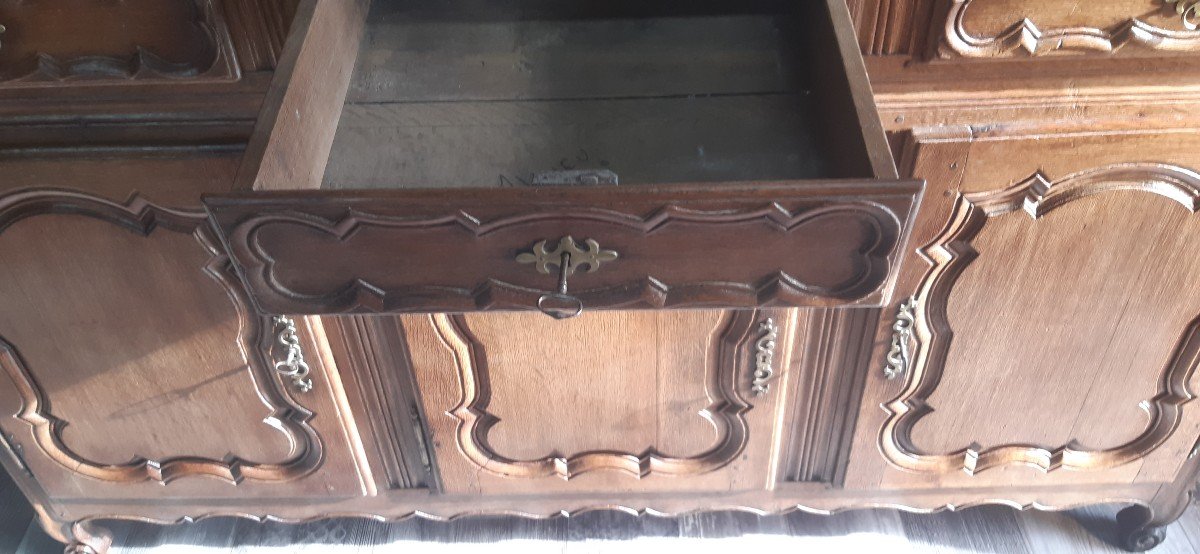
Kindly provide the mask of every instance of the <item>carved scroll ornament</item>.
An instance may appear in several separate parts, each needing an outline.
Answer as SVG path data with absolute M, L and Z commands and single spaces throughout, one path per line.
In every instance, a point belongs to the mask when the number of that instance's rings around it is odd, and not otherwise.
M 1053 183 L 1040 173 L 1004 190 L 964 195 L 957 199 L 951 221 L 937 238 L 921 252 L 933 264 L 918 289 L 913 330 L 915 344 L 907 385 L 899 397 L 883 406 L 889 415 L 881 431 L 879 445 L 886 458 L 898 468 L 918 472 L 947 473 L 960 470 L 970 475 L 1009 464 L 1024 464 L 1049 472 L 1064 468 L 1074 470 L 1093 470 L 1110 468 L 1138 460 L 1164 443 L 1182 421 L 1182 407 L 1196 396 L 1187 386 L 1200 359 L 1200 315 L 1182 330 L 1171 357 L 1165 362 L 1157 394 L 1138 405 L 1148 414 L 1148 423 L 1143 432 L 1118 447 L 1102 450 L 1086 450 L 1074 441 L 1049 448 L 1027 444 L 1009 444 L 986 448 L 974 443 L 951 453 L 935 454 L 922 452 L 912 441 L 913 427 L 933 410 L 926 402 L 938 387 L 953 337 L 947 316 L 947 304 L 956 282 L 977 255 L 970 244 L 991 218 L 1021 210 L 1034 220 L 1065 204 L 1085 197 L 1116 190 L 1136 190 L 1172 199 L 1194 214 L 1200 207 L 1200 174 L 1191 170 L 1163 164 L 1119 164 L 1072 175 Z

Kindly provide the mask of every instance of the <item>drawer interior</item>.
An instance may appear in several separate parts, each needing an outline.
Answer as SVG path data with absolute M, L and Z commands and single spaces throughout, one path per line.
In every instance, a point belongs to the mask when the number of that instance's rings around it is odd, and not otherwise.
M 236 193 L 204 200 L 260 312 L 273 314 L 442 313 L 536 309 L 549 299 L 592 309 L 737 308 L 792 306 L 876 306 L 886 301 L 894 284 L 896 246 L 903 244 L 922 185 L 899 181 L 874 106 L 844 0 L 813 1 L 587 2 L 572 0 L 431 1 L 350 0 L 305 3 L 295 26 L 239 173 Z M 552 179 L 571 169 L 612 173 L 593 187 Z
M 592 2 L 585 0 L 373 0 L 321 185 L 327 189 L 525 186 L 562 170 L 608 170 L 623 184 L 888 177 L 872 159 L 887 155 L 881 130 L 861 124 L 875 115 L 861 64 L 847 64 L 838 39 L 836 4 L 774 0 L 707 0 L 686 3 L 658 0 Z

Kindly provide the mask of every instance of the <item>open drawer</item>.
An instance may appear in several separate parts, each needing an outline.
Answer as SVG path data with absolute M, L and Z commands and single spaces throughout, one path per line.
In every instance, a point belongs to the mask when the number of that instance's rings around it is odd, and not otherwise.
M 899 181 L 879 123 L 844 1 L 591 2 L 580 0 L 439 1 L 312 1 L 303 4 L 238 181 L 242 192 L 205 198 L 206 204 L 258 308 L 265 313 L 307 314 L 445 312 L 535 308 L 562 318 L 586 309 L 648 309 L 684 307 L 879 306 L 889 299 L 897 259 L 922 189 L 920 182 Z

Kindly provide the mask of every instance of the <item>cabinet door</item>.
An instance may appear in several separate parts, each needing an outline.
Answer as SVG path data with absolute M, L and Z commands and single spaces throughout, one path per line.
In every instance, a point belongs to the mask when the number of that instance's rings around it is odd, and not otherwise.
M 0 350 L 0 422 L 7 459 L 36 481 L 52 501 L 75 499 L 257 496 L 358 495 L 363 487 L 336 406 L 326 363 L 304 319 L 299 322 L 299 343 L 312 369 L 313 391 L 301 393 L 272 367 L 283 354 L 274 346 L 281 328 L 255 313 L 200 210 L 162 207 L 136 194 L 124 202 L 77 190 L 34 188 L 0 192 Z M 61 160 L 59 182 L 68 181 L 73 162 Z M 124 160 L 149 171 L 169 164 Z M 34 170 L 14 162 L 13 171 Z
M 1193 402 L 1200 348 L 1200 262 L 1193 252 L 1200 233 L 1200 177 L 1195 134 L 1166 132 L 1112 135 L 1012 137 L 973 142 L 970 132 L 917 133 L 907 152 L 914 174 L 929 178 L 929 203 L 923 207 L 902 272 L 900 293 L 882 327 L 859 421 L 847 485 L 888 488 L 1169 482 L 1175 477 L 1200 433 L 1200 406 Z
M 591 312 L 566 322 L 531 313 L 402 316 L 398 319 L 409 346 L 413 368 L 421 390 L 444 490 L 448 493 L 492 495 L 590 491 L 612 494 L 669 490 L 740 491 L 762 489 L 772 482 L 770 460 L 776 444 L 775 433 L 789 385 L 785 375 L 769 375 L 790 366 L 798 310 L 696 311 Z M 757 384 L 766 388 L 756 395 Z

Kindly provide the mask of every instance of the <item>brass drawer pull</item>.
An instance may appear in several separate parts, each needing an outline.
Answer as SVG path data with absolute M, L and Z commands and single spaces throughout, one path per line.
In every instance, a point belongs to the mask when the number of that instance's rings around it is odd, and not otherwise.
M 910 343 L 912 339 L 912 329 L 915 316 L 915 298 L 910 297 L 899 306 L 898 312 L 893 327 L 893 335 L 890 348 L 886 358 L 887 364 L 884 369 L 884 375 L 889 380 L 896 379 L 905 373 L 911 363 Z
M 275 362 L 274 367 L 279 374 L 291 378 L 293 386 L 300 392 L 309 392 L 313 387 L 313 382 L 309 377 L 310 369 L 304 358 L 297 333 L 295 321 L 287 316 L 274 316 L 273 321 L 279 330 L 277 337 L 278 342 L 285 350 L 285 359 Z
M 550 274 L 550 266 L 557 266 L 559 276 L 556 292 L 544 294 L 537 300 L 537 306 L 540 311 L 556 319 L 566 319 L 576 317 L 583 312 L 584 307 L 581 299 L 568 293 L 568 277 L 578 269 L 585 267 L 588 273 L 596 271 L 602 263 L 616 260 L 619 256 L 616 251 L 602 249 L 595 239 L 584 240 L 585 248 L 581 248 L 570 235 L 560 238 L 557 248 L 552 251 L 547 250 L 548 239 L 536 243 L 530 252 L 523 252 L 517 255 L 516 262 L 524 264 L 532 264 L 539 273 Z

